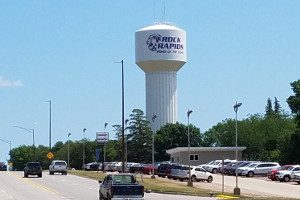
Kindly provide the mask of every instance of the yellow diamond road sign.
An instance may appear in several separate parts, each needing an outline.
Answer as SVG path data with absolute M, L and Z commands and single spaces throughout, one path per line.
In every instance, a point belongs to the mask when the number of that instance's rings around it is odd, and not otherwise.
M 48 160 L 49 159 L 52 159 L 54 156 L 52 152 L 49 152 L 47 155 Z

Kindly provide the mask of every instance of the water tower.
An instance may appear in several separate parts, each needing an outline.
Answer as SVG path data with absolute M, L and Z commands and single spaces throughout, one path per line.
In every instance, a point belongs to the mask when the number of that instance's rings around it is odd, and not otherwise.
M 155 24 L 138 30 L 135 34 L 135 48 L 136 64 L 145 72 L 146 86 L 146 118 L 150 123 L 152 131 L 157 131 L 159 128 L 167 123 L 177 123 L 177 72 L 186 62 L 186 33 L 184 30 L 168 24 Z M 158 116 L 153 123 L 152 118 L 155 113 Z

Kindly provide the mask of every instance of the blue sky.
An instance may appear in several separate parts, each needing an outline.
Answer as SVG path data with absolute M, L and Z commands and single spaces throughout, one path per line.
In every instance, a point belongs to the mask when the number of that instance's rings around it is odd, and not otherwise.
M 239 118 L 246 118 L 248 114 L 263 113 L 267 98 L 277 97 L 285 111 L 290 112 L 285 98 L 293 94 L 289 83 L 299 79 L 300 71 L 300 1 L 261 1 L 214 1 L 182 0 L 122 1 L 118 0 L 104 1 L 59 1 L 19 0 L 11 1 L 5 0 L 0 2 L 0 139 L 12 140 L 12 148 L 23 144 L 32 145 L 31 133 L 13 127 L 14 125 L 35 129 L 36 144 L 48 145 L 49 104 L 45 101 L 52 100 L 52 144 L 60 140 L 66 142 L 68 132 L 72 133 L 71 139 L 80 140 L 83 136 L 82 129 L 87 128 L 86 135 L 89 139 L 94 139 L 96 131 L 103 131 L 105 122 L 109 123 L 107 130 L 113 135 L 112 124 L 121 124 L 121 65 L 113 62 L 124 60 L 125 76 L 125 111 L 127 117 L 135 107 L 145 111 L 145 88 L 144 73 L 135 65 L 134 31 L 164 19 L 187 31 L 187 62 L 178 73 L 178 122 L 187 123 L 186 112 L 188 108 L 194 110 L 189 121 L 203 131 L 227 118 L 234 118 L 233 106 L 236 100 L 244 103 L 239 111 Z M 9 145 L 0 141 L 0 162 L 8 158 Z M 162 14 L 164 3 L 166 8 L 166 15 Z

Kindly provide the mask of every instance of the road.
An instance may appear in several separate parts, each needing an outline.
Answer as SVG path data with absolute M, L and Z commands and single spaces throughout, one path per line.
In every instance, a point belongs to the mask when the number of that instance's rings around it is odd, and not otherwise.
M 98 200 L 98 185 L 97 181 L 93 180 L 72 175 L 63 175 L 57 174 L 50 176 L 48 172 L 44 172 L 42 178 L 37 178 L 33 176 L 29 178 L 23 178 L 23 172 L 0 172 L 0 199 L 3 200 L 62 200 L 70 199 L 79 200 Z M 186 196 L 172 195 L 149 193 L 145 193 L 145 200 L 155 200 L 159 199 L 170 200 L 212 200 L 216 198 L 205 198 Z

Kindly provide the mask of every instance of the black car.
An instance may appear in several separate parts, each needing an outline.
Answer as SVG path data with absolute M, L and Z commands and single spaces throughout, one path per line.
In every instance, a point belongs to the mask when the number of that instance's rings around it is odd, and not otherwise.
M 5 163 L 1 162 L 0 163 L 0 171 L 7 171 L 7 165 Z
M 41 163 L 35 162 L 28 162 L 25 167 L 24 170 L 24 177 L 28 177 L 28 175 L 37 175 L 38 177 L 42 177 L 42 168 L 40 164 Z

